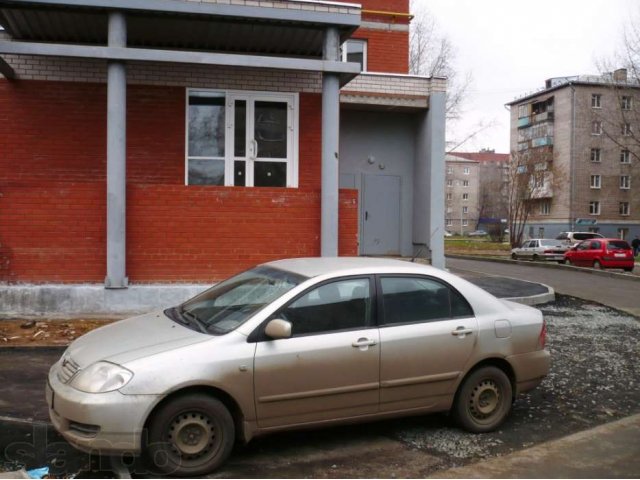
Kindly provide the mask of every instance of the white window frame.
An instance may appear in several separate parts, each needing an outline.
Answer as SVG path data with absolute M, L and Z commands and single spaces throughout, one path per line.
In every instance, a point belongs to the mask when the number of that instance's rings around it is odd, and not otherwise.
M 463 174 L 465 175 L 469 175 L 470 173 L 470 167 L 464 167 L 463 170 Z
M 598 201 L 591 201 L 589 204 L 589 215 L 600 215 L 600 202 Z
M 462 200 L 468 200 L 469 198 L 469 194 L 467 193 L 463 193 L 462 196 Z
M 619 202 L 619 214 L 623 216 L 629 216 L 630 214 L 630 204 L 627 200 L 627 202 Z
M 548 201 L 544 201 L 540 203 L 540 215 L 550 215 L 551 207 L 550 202 Z
M 594 121 L 593 120 L 592 125 L 591 135 L 597 136 L 602 135 L 603 130 L 602 129 L 602 122 L 600 121 Z
M 590 178 L 590 188 L 593 189 L 601 189 L 601 175 L 591 175 Z
M 453 174 L 453 167 L 449 166 L 448 168 L 447 166 L 447 174 Z
M 629 175 L 621 175 L 620 178 L 620 189 L 626 190 L 630 189 L 631 176 Z
M 447 180 L 447 187 L 453 187 L 453 181 L 454 180 L 451 179 Z
M 466 188 L 467 187 L 469 187 L 469 181 L 467 180 L 463 180 L 462 182 L 462 186 Z
M 463 206 L 462 209 L 462 214 L 468 214 L 468 208 L 467 206 Z
M 623 123 L 621 127 L 621 134 L 624 136 L 628 136 L 632 135 L 632 128 L 630 123 Z
M 446 222 L 446 226 L 449 227 L 453 226 L 453 220 L 451 219 L 447 219 Z
M 597 94 L 593 93 L 591 97 L 591 107 L 595 109 L 600 109 L 601 107 L 602 94 Z
M 463 219 L 462 222 L 462 226 L 464 227 L 468 226 L 468 219 Z
M 621 99 L 621 109 L 627 111 L 631 110 L 633 107 L 633 98 L 630 96 L 622 96 Z
M 451 201 L 452 199 L 452 193 L 447 193 L 446 195 L 446 199 L 447 201 Z
M 623 164 L 630 164 L 630 151 L 627 149 L 623 149 L 620 153 L 620 163 Z
M 189 185 L 189 159 L 199 157 L 189 157 L 189 99 L 192 94 L 199 93 L 212 96 L 219 95 L 225 98 L 225 173 L 224 186 L 234 186 L 234 154 L 235 100 L 245 100 L 247 105 L 246 126 L 247 132 L 253 131 L 254 123 L 253 110 L 249 108 L 249 102 L 253 104 L 257 101 L 273 101 L 286 102 L 288 106 L 287 127 L 290 141 L 287 142 L 287 159 L 264 160 L 250 159 L 248 154 L 249 150 L 249 144 L 246 150 L 247 156 L 246 165 L 247 179 L 244 188 L 256 188 L 253 184 L 253 169 L 248 167 L 260 161 L 275 161 L 287 163 L 287 176 L 285 188 L 298 188 L 299 182 L 299 93 L 268 92 L 262 91 L 227 90 L 200 88 L 185 88 L 185 168 L 184 179 L 185 185 Z
M 602 159 L 602 153 L 600 148 L 591 148 L 590 158 L 592 163 L 601 163 Z
M 341 58 L 342 63 L 347 61 L 348 45 L 350 43 L 361 43 L 363 46 L 363 53 L 362 72 L 367 72 L 368 64 L 367 57 L 368 59 L 368 43 L 366 39 L 351 38 L 345 41 L 342 45 L 340 50 Z

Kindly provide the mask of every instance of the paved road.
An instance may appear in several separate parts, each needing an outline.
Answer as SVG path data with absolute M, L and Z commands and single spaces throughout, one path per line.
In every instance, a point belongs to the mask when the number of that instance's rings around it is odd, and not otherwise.
M 478 272 L 490 275 L 495 275 L 542 283 L 551 286 L 557 293 L 569 295 L 593 301 L 628 312 L 640 318 L 640 282 L 621 278 L 612 278 L 579 271 L 569 268 L 541 268 L 530 265 L 500 263 L 452 258 L 446 258 L 446 265 L 453 273 Z

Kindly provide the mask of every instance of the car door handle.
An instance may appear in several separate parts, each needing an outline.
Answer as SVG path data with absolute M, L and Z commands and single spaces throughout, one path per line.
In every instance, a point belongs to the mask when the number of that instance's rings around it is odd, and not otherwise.
M 367 347 L 372 346 L 374 346 L 378 343 L 374 340 L 371 340 L 367 338 L 361 338 L 356 341 L 352 343 L 352 347 L 357 348 Z
M 474 330 L 463 327 L 458 327 L 458 328 L 452 331 L 452 335 L 464 337 L 468 334 L 472 334 Z

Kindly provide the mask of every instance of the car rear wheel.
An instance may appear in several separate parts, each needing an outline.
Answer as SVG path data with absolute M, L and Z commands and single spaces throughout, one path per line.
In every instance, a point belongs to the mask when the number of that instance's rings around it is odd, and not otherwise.
M 598 270 L 602 269 L 602 267 L 601 263 L 597 260 L 596 259 L 593 263 L 593 268 Z
M 632 272 L 634 268 L 632 267 L 625 267 L 624 270 L 626 272 Z
M 176 398 L 161 406 L 154 415 L 149 426 L 147 452 L 148 458 L 155 467 L 165 474 L 193 477 L 211 472 L 225 461 L 232 451 L 235 439 L 235 429 L 233 419 L 225 405 L 217 399 L 205 394 L 189 394 Z
M 512 388 L 510 380 L 501 369 L 491 366 L 486 366 L 472 372 L 463 382 L 458 391 L 452 412 L 455 419 L 460 426 L 466 430 L 475 433 L 482 433 L 492 431 L 503 423 L 510 411 L 512 400 Z
M 517 256 L 514 252 L 513 254 L 512 252 L 511 257 L 513 260 L 517 260 L 518 257 Z
M 533 261 L 537 261 L 539 260 L 539 256 L 536 254 L 534 254 L 532 258 Z

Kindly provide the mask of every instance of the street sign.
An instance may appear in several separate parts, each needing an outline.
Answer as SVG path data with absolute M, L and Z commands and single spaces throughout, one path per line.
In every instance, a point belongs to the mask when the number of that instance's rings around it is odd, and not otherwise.
M 575 223 L 576 226 L 592 226 L 597 224 L 597 220 L 596 219 L 592 219 L 578 218 Z

